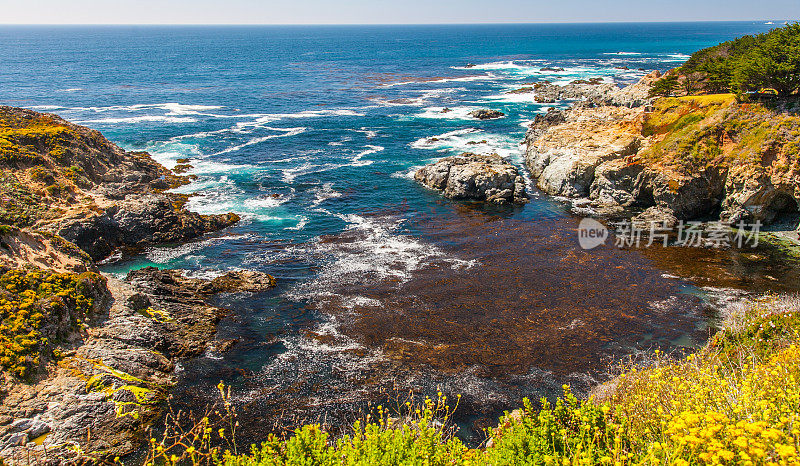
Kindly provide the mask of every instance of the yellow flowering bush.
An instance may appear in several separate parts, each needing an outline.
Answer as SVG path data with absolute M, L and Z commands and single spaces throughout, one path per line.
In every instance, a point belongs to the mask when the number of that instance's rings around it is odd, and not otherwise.
M 564 385 L 564 394 L 553 402 L 543 399 L 537 407 L 525 399 L 524 408 L 502 416 L 497 427 L 486 431 L 490 439 L 483 448 L 469 448 L 453 435 L 450 409 L 440 393 L 438 401 L 427 399 L 420 407 L 406 406 L 408 412 L 393 417 L 379 406 L 377 413 L 353 424 L 351 433 L 336 440 L 319 425 L 302 426 L 287 438 L 274 435 L 245 455 L 235 451 L 235 422 L 228 392 L 219 386 L 225 406 L 224 429 L 215 429 L 207 416 L 194 429 L 160 442 L 152 440 L 148 464 L 301 465 L 554 465 L 800 465 L 800 322 L 796 318 L 800 300 L 784 301 L 774 298 L 758 301 L 735 316 L 728 316 L 722 331 L 701 351 L 681 359 L 670 358 L 656 351 L 649 366 L 629 369 L 610 384 L 610 395 L 581 401 Z M 233 452 L 222 450 L 221 440 L 233 446 Z
M 103 278 L 94 273 L 74 274 L 35 270 L 7 269 L 0 268 L 0 367 L 21 378 L 30 375 L 31 370 L 41 363 L 41 356 L 45 348 L 50 348 L 51 340 L 62 338 L 79 325 L 92 311 L 95 301 L 96 287 L 103 282 Z

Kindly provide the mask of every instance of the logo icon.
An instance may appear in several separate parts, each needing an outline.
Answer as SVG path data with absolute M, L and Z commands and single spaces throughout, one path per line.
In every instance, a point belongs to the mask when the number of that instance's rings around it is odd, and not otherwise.
M 590 218 L 585 218 L 581 220 L 578 229 L 578 237 L 581 248 L 585 250 L 589 250 L 599 246 L 605 243 L 609 236 L 609 232 L 606 226 L 594 219 Z

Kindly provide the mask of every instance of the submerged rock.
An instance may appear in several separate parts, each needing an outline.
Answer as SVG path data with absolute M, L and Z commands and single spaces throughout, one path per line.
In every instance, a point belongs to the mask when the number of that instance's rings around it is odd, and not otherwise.
M 489 109 L 481 109 L 473 111 L 468 114 L 473 117 L 481 120 L 502 118 L 506 115 L 500 111 Z
M 451 199 L 462 199 L 493 202 L 498 203 L 523 203 L 527 201 L 525 190 L 525 181 L 516 168 L 497 154 L 483 155 L 465 153 L 458 156 L 447 157 L 420 169 L 414 175 L 415 180 L 432 189 L 441 191 L 444 196 Z

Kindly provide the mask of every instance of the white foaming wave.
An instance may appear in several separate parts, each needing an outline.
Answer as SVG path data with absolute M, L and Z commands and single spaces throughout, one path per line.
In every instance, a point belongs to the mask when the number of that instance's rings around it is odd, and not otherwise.
M 501 94 L 491 95 L 484 97 L 485 100 L 490 101 L 496 101 L 508 103 L 522 103 L 535 104 L 535 93 L 533 90 L 528 92 L 520 93 L 513 93 L 505 92 Z
M 335 110 L 308 110 L 295 113 L 279 114 L 265 114 L 261 115 L 253 121 L 237 123 L 237 127 L 241 128 L 251 126 L 260 126 L 264 124 L 270 123 L 284 119 L 316 118 L 330 116 L 365 116 L 365 114 L 357 112 L 353 110 L 345 109 L 339 109 Z
M 310 162 L 306 162 L 298 166 L 281 170 L 282 174 L 282 180 L 286 183 L 291 183 L 299 176 L 327 171 L 339 168 L 343 166 L 339 164 L 325 164 L 317 165 Z
M 356 132 L 364 134 L 367 139 L 371 139 L 377 136 L 378 132 L 374 130 L 370 129 L 366 127 L 362 127 L 358 129 L 350 129 L 350 131 Z M 351 139 L 347 138 L 345 139 L 348 141 Z
M 312 207 L 316 207 L 326 200 L 341 197 L 343 194 L 333 189 L 333 183 L 324 183 L 321 188 L 314 188 L 315 199 L 311 204 Z
M 190 164 L 194 167 L 187 173 L 196 174 L 222 174 L 229 173 L 233 171 L 251 171 L 257 168 L 256 166 L 248 164 L 233 164 L 222 161 L 218 161 L 207 159 L 191 159 Z M 186 186 L 189 188 L 195 188 L 195 183 Z
M 199 139 L 207 138 L 207 137 L 228 132 L 234 131 L 234 128 L 226 128 L 218 130 L 210 131 L 205 131 L 176 136 L 169 139 L 167 143 L 173 142 L 177 142 L 184 139 L 198 138 Z
M 272 196 L 260 196 L 255 198 L 245 199 L 243 202 L 244 207 L 251 209 L 256 208 L 254 209 L 272 208 L 277 207 L 289 201 L 294 195 L 289 195 L 287 196 L 274 197 Z
M 45 110 L 43 111 L 61 109 L 66 108 L 64 107 L 56 105 L 42 105 L 38 106 L 33 106 L 29 107 L 30 109 L 35 110 Z
M 198 251 L 206 247 L 228 241 L 247 238 L 252 235 L 230 235 L 211 238 L 203 240 L 184 244 L 174 247 L 154 247 L 146 250 L 145 255 L 149 261 L 159 264 L 165 264 L 171 261 Z
M 413 115 L 412 117 L 417 118 L 441 119 L 462 120 L 477 120 L 468 114 L 480 107 L 462 106 L 456 106 L 454 107 L 428 107 L 421 113 Z M 450 108 L 448 112 L 443 112 L 446 108 Z
M 605 55 L 614 55 L 627 56 L 631 56 L 642 55 L 642 53 L 638 52 L 630 52 L 620 51 L 618 52 L 606 52 L 602 54 Z
M 347 240 L 340 242 L 318 242 L 313 246 L 313 253 L 331 257 L 332 261 L 324 266 L 316 280 L 300 285 L 290 293 L 298 299 L 331 297 L 338 287 L 352 285 L 366 286 L 390 279 L 399 284 L 408 280 L 414 271 L 430 266 L 442 266 L 454 269 L 465 269 L 473 267 L 477 262 L 464 260 L 449 256 L 435 246 L 412 237 L 396 233 L 403 221 L 398 219 L 387 217 L 366 218 L 355 214 L 333 214 L 348 223 L 347 230 L 343 234 Z
M 166 103 L 157 105 L 154 107 L 170 111 L 169 115 L 204 115 L 201 112 L 212 110 L 222 109 L 222 106 L 208 105 L 191 105 L 176 103 Z
M 291 230 L 296 231 L 303 230 L 307 224 L 309 220 L 310 219 L 306 216 L 300 216 L 296 225 L 292 227 L 286 227 L 285 230 Z
M 195 194 L 190 196 L 187 204 L 187 208 L 192 211 L 202 214 L 222 214 L 235 211 L 238 215 L 242 210 L 242 205 L 238 199 L 244 192 L 226 174 L 218 178 L 203 178 L 190 184 L 172 190 L 172 192 L 183 194 Z
M 68 88 L 64 89 L 59 89 L 58 92 L 62 92 L 71 93 L 77 92 L 85 90 L 84 88 Z
M 278 397 L 299 395 L 294 386 L 313 387 L 313 394 L 303 390 L 306 406 L 317 406 L 341 403 L 349 403 L 366 399 L 368 392 L 361 384 L 353 385 L 353 381 L 362 379 L 365 374 L 371 373 L 386 361 L 381 350 L 365 347 L 352 338 L 339 331 L 339 324 L 335 316 L 325 315 L 323 321 L 304 335 L 291 335 L 279 339 L 286 350 L 268 361 L 256 375 L 258 387 L 240 397 L 242 403 L 264 398 L 265 392 Z M 349 387 L 343 390 L 343 386 Z
M 160 103 L 156 104 L 147 104 L 123 105 L 85 107 L 72 107 L 67 109 L 71 111 L 89 111 L 98 113 L 109 112 L 132 112 L 153 109 L 159 109 L 169 111 L 171 115 L 201 114 L 198 112 L 224 108 L 220 106 L 198 105 L 191 105 L 176 103 Z
M 99 119 L 81 120 L 76 121 L 76 123 L 83 124 L 132 124 L 146 122 L 182 123 L 190 123 L 197 122 L 197 119 L 190 117 L 160 116 L 148 115 L 147 116 L 106 118 Z
M 253 138 L 246 142 L 229 148 L 211 155 L 220 155 L 234 152 L 246 147 L 262 143 L 271 139 L 295 136 L 306 131 L 307 127 L 286 128 L 264 127 L 266 129 L 277 131 L 284 131 L 284 134 L 266 135 L 268 136 L 257 137 Z
M 382 107 L 405 106 L 422 106 L 432 99 L 439 98 L 444 95 L 453 93 L 459 91 L 466 91 L 466 89 L 461 87 L 457 88 L 448 88 L 436 89 L 424 91 L 421 95 L 414 97 L 408 97 L 393 99 L 379 98 L 377 97 L 369 99 Z
M 460 82 L 483 81 L 491 81 L 500 79 L 501 78 L 491 72 L 484 75 L 469 76 L 450 78 L 445 78 L 428 80 L 422 81 L 418 80 L 384 84 L 379 87 L 392 87 L 406 85 L 418 85 L 435 84 L 449 82 Z
M 351 161 L 350 165 L 356 167 L 371 165 L 375 162 L 371 160 L 362 160 L 365 156 L 385 150 L 385 148 L 381 146 L 371 145 L 366 145 L 367 149 L 357 154 Z
M 515 137 L 484 132 L 473 128 L 468 128 L 438 135 L 431 138 L 421 138 L 411 144 L 413 148 L 431 150 L 448 150 L 459 152 L 495 153 L 516 162 L 521 162 L 521 158 L 524 151 Z
M 470 66 L 454 67 L 450 67 L 453 69 L 465 69 L 488 70 L 496 70 L 521 69 L 528 68 L 530 67 L 518 64 L 513 61 L 498 61 Z
M 412 143 L 410 147 L 421 149 L 442 148 L 450 141 L 454 140 L 455 138 L 470 134 L 479 133 L 481 130 L 474 128 L 466 128 L 440 134 L 435 136 L 421 138 Z
M 392 174 L 391 177 L 396 178 L 401 178 L 406 179 L 413 180 L 415 173 L 421 168 L 425 165 L 414 165 L 408 169 L 399 171 Z

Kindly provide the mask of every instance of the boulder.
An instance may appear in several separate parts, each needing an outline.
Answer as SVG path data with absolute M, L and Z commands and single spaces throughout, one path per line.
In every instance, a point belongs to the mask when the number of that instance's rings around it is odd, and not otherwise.
M 415 180 L 432 189 L 439 190 L 446 198 L 482 201 L 498 203 L 524 203 L 527 199 L 525 192 L 525 181 L 516 168 L 497 154 L 483 155 L 465 153 L 458 156 L 447 157 L 420 169 L 414 175 Z
M 169 242 L 183 242 L 199 237 L 205 233 L 218 230 L 236 223 L 240 219 L 236 214 L 202 215 L 176 206 L 176 200 L 165 194 L 128 195 L 124 200 L 109 208 L 103 214 L 95 214 L 79 219 L 69 219 L 60 223 L 57 228 L 59 235 L 72 242 L 85 251 L 95 260 L 105 258 L 121 246 L 132 247 Z
M 470 112 L 469 115 L 480 120 L 494 119 L 501 118 L 505 116 L 505 114 L 501 112 L 496 110 L 486 109 L 481 109 Z
M 273 276 L 262 272 L 245 270 L 247 271 L 231 271 L 222 276 L 214 278 L 210 283 L 211 287 L 214 292 L 262 292 L 268 289 L 276 286 L 277 282 Z

